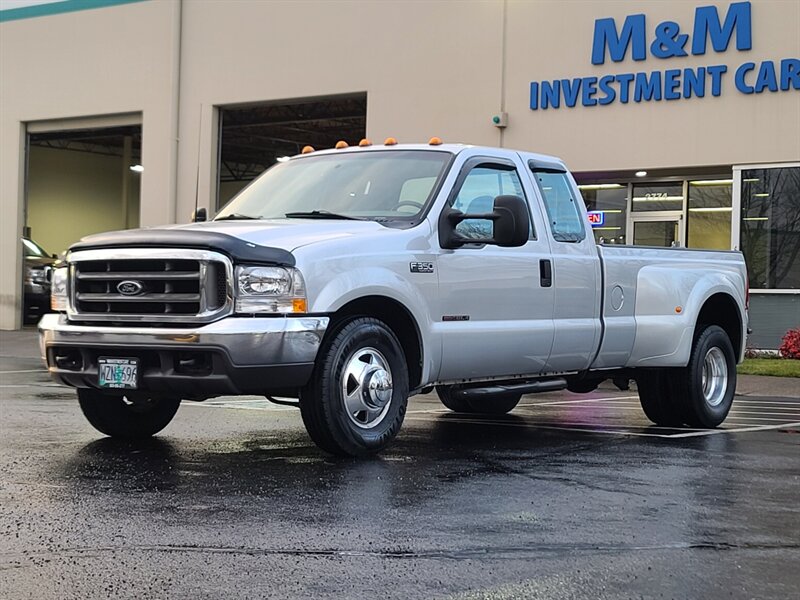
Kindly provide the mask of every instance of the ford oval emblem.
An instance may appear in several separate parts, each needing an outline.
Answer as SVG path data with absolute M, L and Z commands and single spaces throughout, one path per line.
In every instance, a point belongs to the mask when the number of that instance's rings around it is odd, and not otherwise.
M 127 296 L 133 296 L 141 294 L 144 290 L 144 286 L 141 281 L 129 280 L 125 280 L 118 283 L 116 287 L 117 291 L 121 294 Z

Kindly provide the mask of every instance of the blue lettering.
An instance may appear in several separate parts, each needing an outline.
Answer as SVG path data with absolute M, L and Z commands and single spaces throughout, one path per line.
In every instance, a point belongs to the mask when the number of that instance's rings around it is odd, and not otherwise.
M 730 5 L 723 24 L 720 23 L 718 11 L 716 6 L 699 7 L 696 9 L 694 27 L 692 38 L 692 55 L 705 55 L 707 40 L 710 36 L 713 51 L 720 52 L 726 51 L 735 28 L 736 31 L 736 47 L 739 51 L 752 49 L 751 20 L 751 2 L 735 2 Z
M 545 81 L 541 82 L 541 109 L 547 109 L 548 107 L 559 108 L 560 104 L 560 93 L 561 95 L 560 81 L 556 80 L 552 82 Z
M 561 80 L 561 86 L 563 93 L 566 106 L 571 108 L 576 106 L 581 80 L 577 78 L 572 80 L 565 79 Z
M 676 22 L 670 21 L 665 21 L 658 25 L 655 32 L 655 39 L 650 47 L 651 54 L 658 58 L 668 58 L 687 55 L 683 49 L 689 37 L 687 34 L 679 34 L 680 27 Z
M 615 78 L 611 75 L 606 75 L 599 80 L 599 84 L 600 90 L 606 95 L 598 99 L 598 103 L 601 105 L 607 105 L 612 103 L 616 97 L 616 92 L 611 85 Z
M 644 99 L 648 101 L 653 100 L 661 100 L 662 96 L 661 76 L 661 72 L 657 71 L 652 71 L 648 80 L 647 73 L 641 72 L 636 74 L 634 86 L 634 101 L 638 103 Z
M 629 99 L 629 95 L 630 85 L 634 78 L 634 74 L 620 74 L 616 76 L 617 83 L 618 81 L 620 85 L 620 103 L 628 103 Z
M 530 110 L 538 110 L 538 94 L 539 86 L 538 82 L 531 82 L 530 87 Z
M 676 90 L 680 87 L 680 80 L 681 70 L 677 69 L 664 71 L 664 100 L 673 100 L 681 98 L 680 92 Z
M 582 81 L 582 106 L 593 106 L 597 104 L 597 100 L 593 97 L 597 92 L 597 77 L 585 77 Z
M 638 61 L 646 60 L 646 23 L 644 14 L 626 16 L 621 33 L 617 32 L 615 20 L 611 18 L 599 19 L 595 21 L 591 60 L 593 65 L 604 64 L 605 60 L 606 48 L 612 61 L 617 62 L 623 61 L 629 45 L 632 46 L 632 59 Z
M 693 94 L 700 98 L 704 97 L 705 91 L 705 85 L 706 71 L 704 67 L 699 67 L 696 71 L 690 68 L 684 69 L 683 84 L 683 98 L 690 98 Z
M 778 88 L 777 79 L 773 61 L 764 61 L 760 66 L 757 78 L 754 87 L 755 93 L 762 93 L 766 87 L 773 92 L 777 92 Z
M 716 97 L 720 96 L 721 92 L 721 82 L 722 76 L 727 70 L 727 66 L 724 65 L 708 66 L 706 71 L 711 75 L 712 79 L 712 95 Z
M 781 61 L 781 69 L 780 84 L 781 90 L 789 90 L 790 86 L 796 89 L 800 89 L 800 59 L 789 58 Z
M 755 63 L 747 62 L 738 67 L 735 73 L 735 86 L 741 93 L 748 94 L 752 94 L 754 91 L 753 87 L 746 84 L 745 77 L 747 73 L 755 68 Z

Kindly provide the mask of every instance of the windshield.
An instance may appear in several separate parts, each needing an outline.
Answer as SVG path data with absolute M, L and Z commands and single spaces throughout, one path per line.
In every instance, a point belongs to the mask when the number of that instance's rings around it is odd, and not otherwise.
M 395 150 L 319 155 L 295 159 L 272 167 L 227 204 L 214 219 L 245 219 L 322 218 L 365 219 L 381 221 L 398 220 L 412 220 L 422 212 L 452 155 L 446 152 L 419 150 Z
M 50 255 L 36 243 L 29 239 L 23 237 L 22 241 L 24 248 L 25 252 L 25 256 L 36 257 L 50 257 Z

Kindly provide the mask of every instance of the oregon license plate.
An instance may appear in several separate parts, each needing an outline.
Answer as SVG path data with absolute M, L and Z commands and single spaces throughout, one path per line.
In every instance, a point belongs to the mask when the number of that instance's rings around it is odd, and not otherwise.
M 99 357 L 98 360 L 98 365 L 99 387 L 104 388 L 127 389 L 137 389 L 138 377 L 138 358 Z

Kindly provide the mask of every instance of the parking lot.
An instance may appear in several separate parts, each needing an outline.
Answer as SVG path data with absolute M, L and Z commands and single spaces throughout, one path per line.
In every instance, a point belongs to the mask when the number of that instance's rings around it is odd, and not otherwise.
M 800 504 L 800 390 L 796 380 L 742 377 L 733 411 L 720 430 L 652 428 L 639 407 L 636 392 L 604 387 L 591 394 L 550 393 L 527 397 L 509 416 L 480 420 L 449 413 L 433 395 L 413 397 L 402 432 L 387 453 L 365 460 L 330 458 L 308 440 L 296 409 L 274 405 L 261 398 L 222 398 L 200 404 L 184 403 L 172 424 L 158 437 L 144 443 L 117 442 L 100 436 L 83 420 L 72 391 L 51 383 L 36 356 L 33 332 L 2 333 L 0 359 L 0 598 L 472 598 L 789 598 L 800 590 Z

